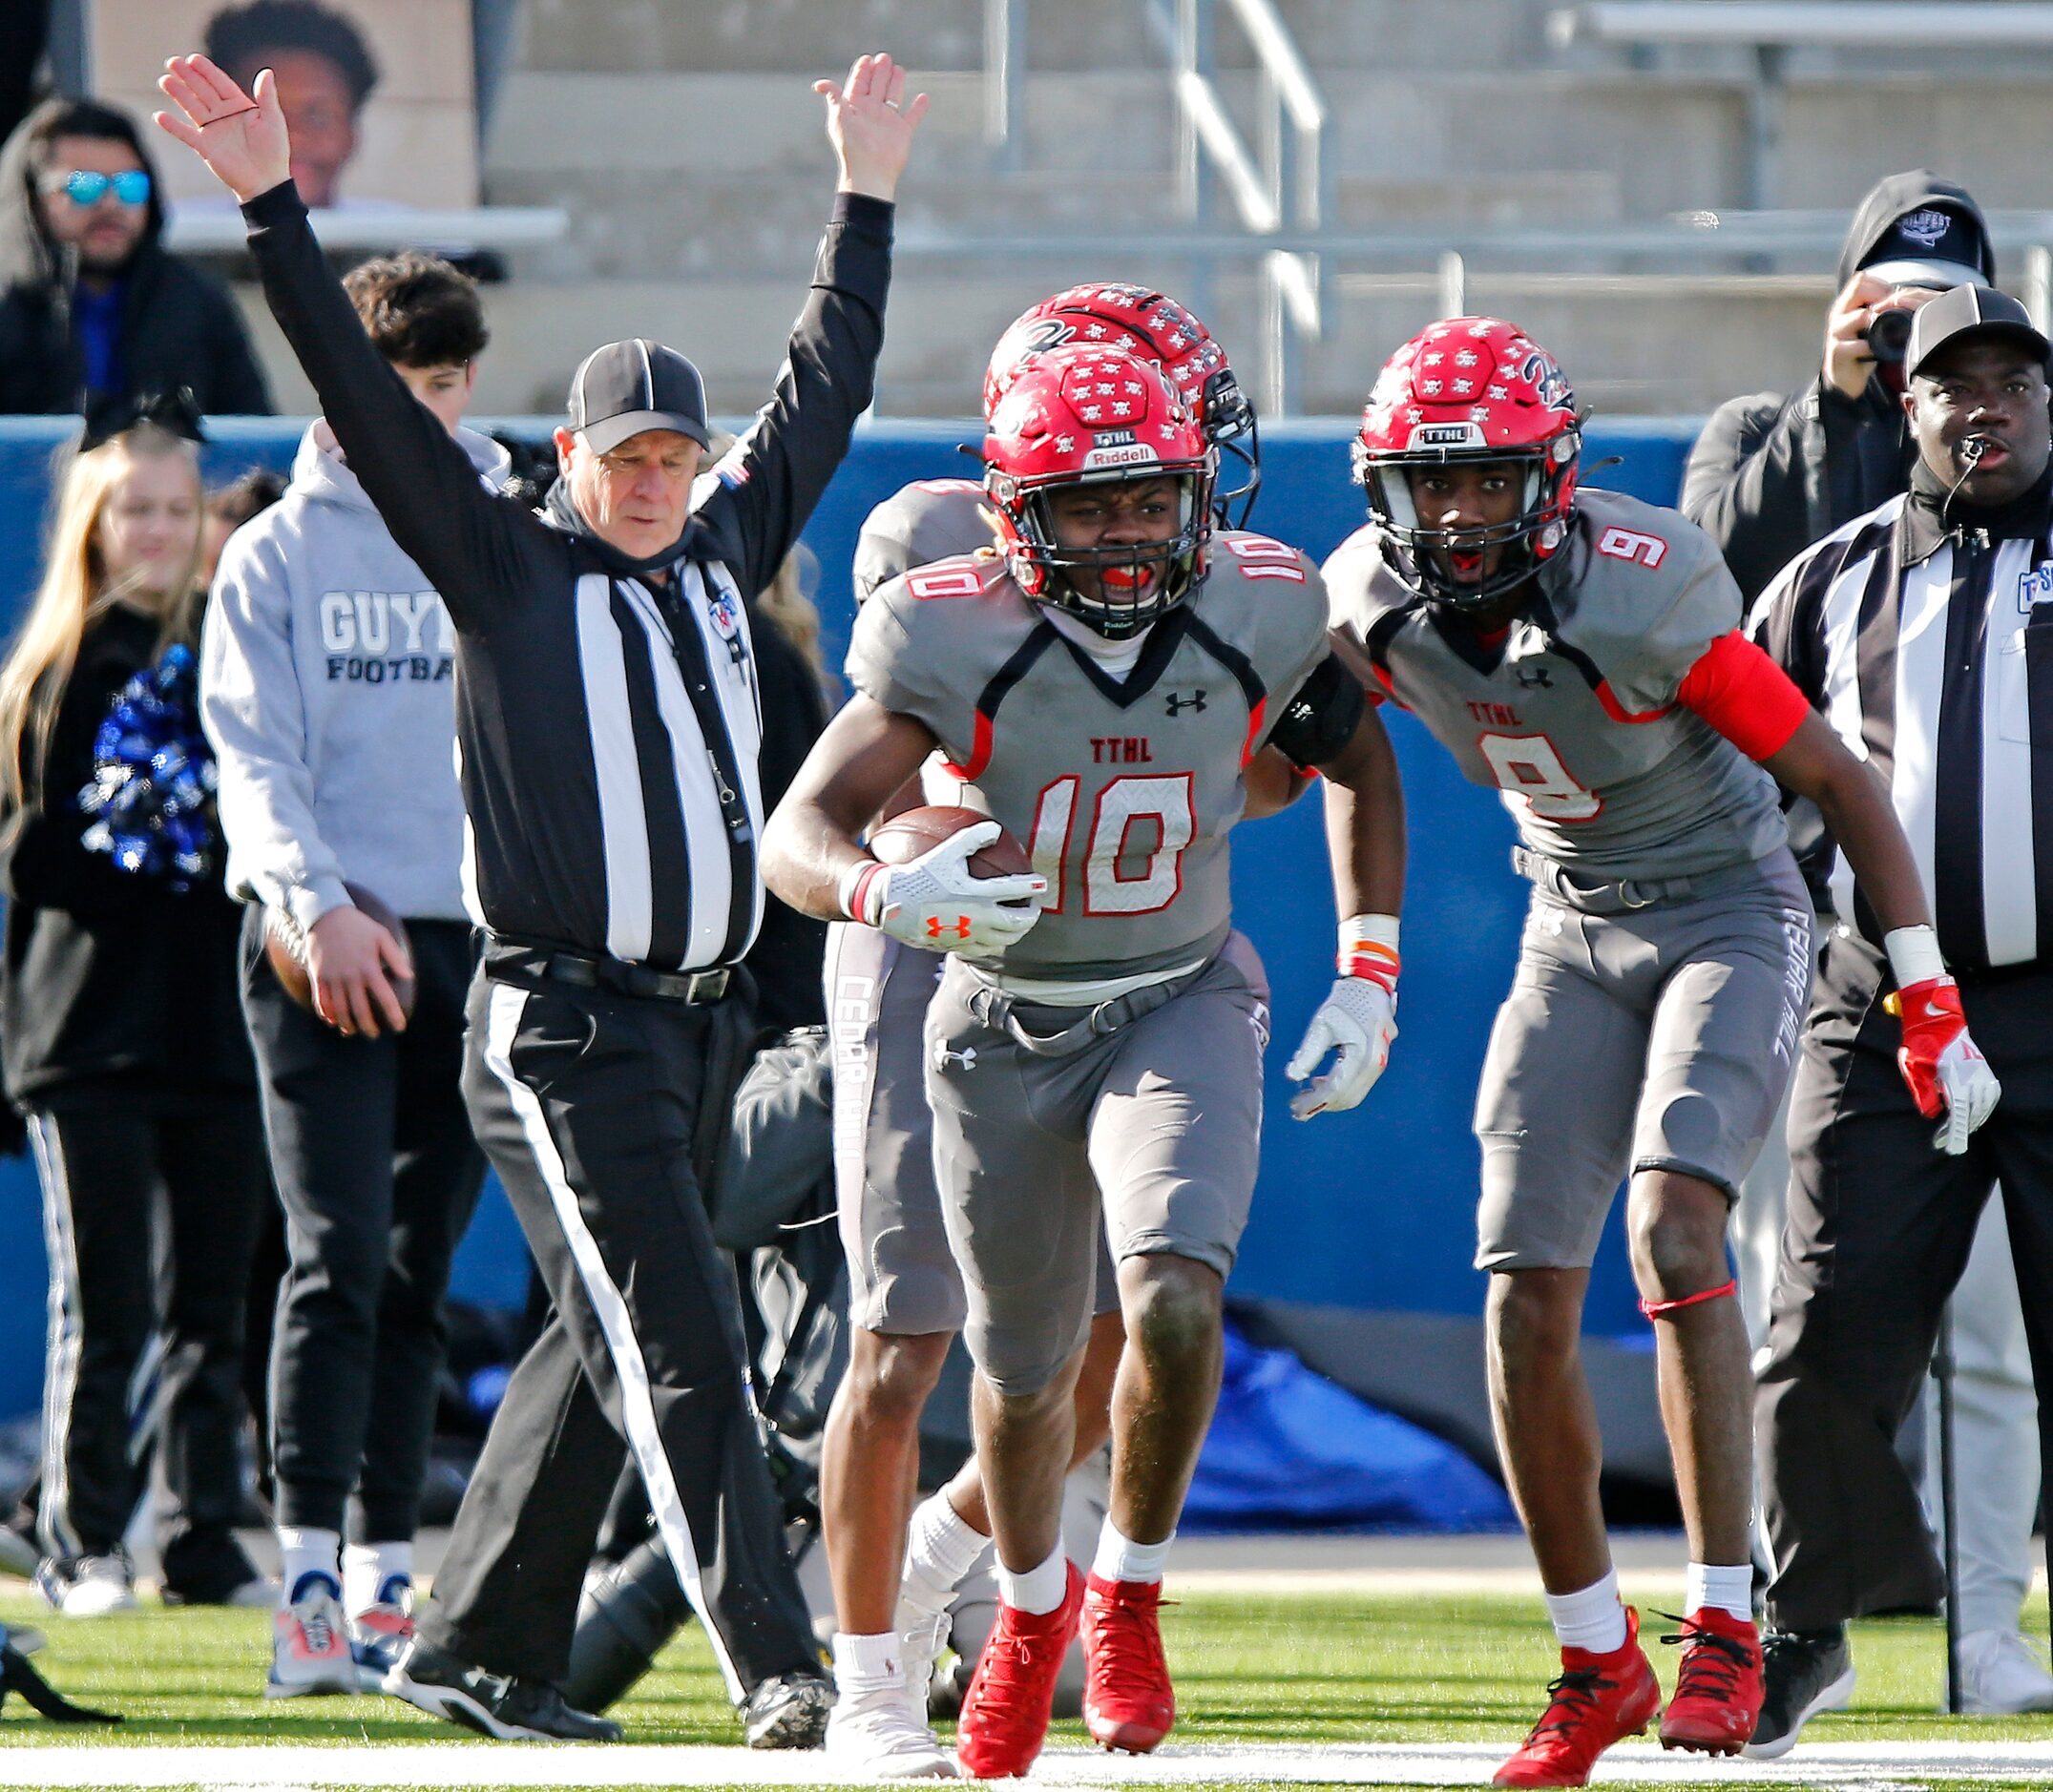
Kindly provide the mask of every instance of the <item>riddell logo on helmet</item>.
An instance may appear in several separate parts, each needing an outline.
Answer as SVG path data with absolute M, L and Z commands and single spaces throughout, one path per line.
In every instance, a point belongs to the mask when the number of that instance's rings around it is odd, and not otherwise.
M 1462 448 L 1486 446 L 1485 434 L 1476 422 L 1465 421 L 1460 423 L 1421 424 L 1412 429 L 1408 447 L 1413 449 Z
M 1084 458 L 1083 465 L 1086 469 L 1157 462 L 1158 457 L 1153 448 L 1146 445 L 1130 441 L 1122 445 L 1094 447 Z M 1105 437 L 1100 436 L 1099 441 L 1103 442 Z

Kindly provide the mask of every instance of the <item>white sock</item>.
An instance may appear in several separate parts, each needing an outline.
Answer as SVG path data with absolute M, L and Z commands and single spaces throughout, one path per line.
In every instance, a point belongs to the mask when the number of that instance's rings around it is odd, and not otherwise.
M 1615 1568 L 1599 1582 L 1572 1594 L 1543 1595 L 1551 1623 L 1562 1647 L 1576 1647 L 1598 1655 L 1607 1655 L 1624 1646 L 1626 1638 L 1625 1615 L 1620 1596 Z
M 999 1564 L 997 1573 L 1001 1600 L 1022 1614 L 1038 1615 L 1052 1613 L 1061 1606 L 1067 1594 L 1068 1561 L 1058 1543 L 1045 1562 L 1031 1570 L 1016 1573 Z
M 318 1528 L 281 1526 L 276 1529 L 282 1562 L 282 1600 L 288 1603 L 301 1577 L 307 1573 L 321 1573 L 332 1577 L 339 1592 L 341 1585 L 340 1562 L 341 1537 L 336 1531 Z
M 1751 1601 L 1752 1571 L 1750 1563 L 1734 1566 L 1703 1564 L 1692 1562 L 1687 1565 L 1686 1592 L 1684 1609 L 1688 1615 L 1709 1606 L 1750 1623 L 1753 1616 Z
M 388 1580 L 397 1575 L 410 1583 L 413 1572 L 413 1543 L 409 1540 L 346 1545 L 342 1553 L 343 1581 L 346 1609 L 350 1616 L 357 1616 L 380 1601 L 380 1595 Z
M 1102 1580 L 1151 1583 L 1161 1581 L 1175 1533 L 1156 1544 L 1136 1543 L 1121 1533 L 1108 1517 L 1103 1524 L 1091 1571 Z
M 908 1601 L 930 1615 L 946 1608 L 952 1602 L 955 1590 L 976 1565 L 991 1540 L 971 1527 L 951 1506 L 943 1490 L 927 1498 L 914 1511 L 909 1529 L 901 1592 Z
M 899 1638 L 895 1632 L 852 1635 L 836 1631 L 831 1641 L 835 1683 L 843 1691 L 873 1690 L 886 1685 L 901 1684 L 903 1677 Z

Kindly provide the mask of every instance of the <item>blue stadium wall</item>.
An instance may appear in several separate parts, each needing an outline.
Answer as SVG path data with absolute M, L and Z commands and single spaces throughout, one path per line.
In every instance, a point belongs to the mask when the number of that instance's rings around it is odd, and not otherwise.
M 1510 822 L 1495 794 L 1470 786 L 1408 715 L 1391 718 L 1405 779 L 1411 835 L 1401 1034 L 1387 1075 L 1361 1110 L 1299 1125 L 1288 1118 L 1283 1066 L 1330 976 L 1333 914 L 1316 799 L 1235 836 L 1236 917 L 1262 952 L 1273 986 L 1274 1023 L 1260 1188 L 1232 1288 L 1246 1297 L 1469 1315 L 1480 1312 L 1482 1278 L 1470 1267 L 1477 1152 L 1469 1129 L 1474 1090 L 1492 1015 L 1509 981 L 1525 888 L 1509 868 Z M 805 535 L 821 567 L 819 600 L 837 659 L 853 612 L 847 572 L 861 521 L 870 507 L 909 480 L 964 471 L 957 446 L 974 439 L 970 425 L 887 423 L 866 428 Z M 1259 527 L 1323 558 L 1360 520 L 1360 494 L 1348 481 L 1345 422 L 1323 420 L 1266 427 Z M 26 1158 L 0 1159 L 0 1419 L 31 1408 L 39 1398 L 45 1302 L 43 1232 L 35 1179 Z M 55 420 L 0 419 L 0 597 L 8 629 L 33 588 L 53 458 L 66 433 Z M 1615 455 L 1619 463 L 1585 479 L 1672 504 L 1693 427 L 1684 423 L 1625 421 L 1589 431 L 1585 469 Z M 526 1285 L 525 1251 L 502 1197 L 490 1190 L 458 1261 L 456 1293 L 482 1305 L 518 1305 Z M 258 463 L 286 468 L 300 427 L 267 419 L 218 423 L 206 455 L 210 483 Z M 1591 1289 L 1586 1327 L 1601 1334 L 1639 1329 L 1615 1210 Z M 546 432 L 546 422 L 512 425 L 519 434 Z

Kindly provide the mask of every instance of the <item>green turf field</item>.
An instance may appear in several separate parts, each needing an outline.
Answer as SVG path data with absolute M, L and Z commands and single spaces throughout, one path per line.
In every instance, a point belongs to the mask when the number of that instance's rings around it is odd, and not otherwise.
M 1333 1594 L 1231 1596 L 1213 1594 L 1164 1610 L 1163 1626 L 1181 1698 L 1180 1740 L 1249 1742 L 1374 1741 L 1514 1743 L 1538 1713 L 1555 1660 L 1537 1598 L 1494 1594 Z M 37 1661 L 62 1692 L 126 1715 L 119 1730 L 64 1731 L 34 1721 L 12 1700 L 0 1723 L 0 1743 L 124 1744 L 289 1742 L 329 1744 L 451 1740 L 457 1734 L 394 1701 L 372 1698 L 268 1703 L 260 1697 L 268 1643 L 265 1614 L 146 1610 L 132 1616 L 72 1622 L 51 1618 L 30 1595 L 0 1592 L 0 1619 L 39 1625 L 51 1640 Z M 1941 1630 L 1934 1620 L 1878 1620 L 1855 1627 L 1860 1683 L 1853 1712 L 1816 1720 L 1805 1740 L 2016 1739 L 2053 1741 L 2053 1716 L 2000 1719 L 1948 1719 L 1937 1714 L 1944 1667 Z M 705 1643 L 694 1629 L 670 1649 L 635 1695 L 618 1710 L 632 1742 L 738 1742 Z M 1665 1684 L 1676 1652 L 1649 1644 Z M 1060 1724 L 1055 1739 L 1081 1741 L 1080 1724 Z M 1650 1640 L 1664 1625 L 1648 1615 Z

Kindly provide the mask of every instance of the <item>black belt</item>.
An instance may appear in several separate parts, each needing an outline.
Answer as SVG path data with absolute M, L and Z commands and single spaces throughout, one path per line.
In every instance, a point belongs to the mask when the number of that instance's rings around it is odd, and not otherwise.
M 701 1005 L 716 1004 L 727 995 L 733 969 L 725 966 L 686 972 L 668 972 L 610 958 L 597 958 L 554 948 L 526 947 L 494 940 L 486 947 L 485 962 L 489 970 L 508 970 L 588 989 L 601 988 L 634 997 Z

